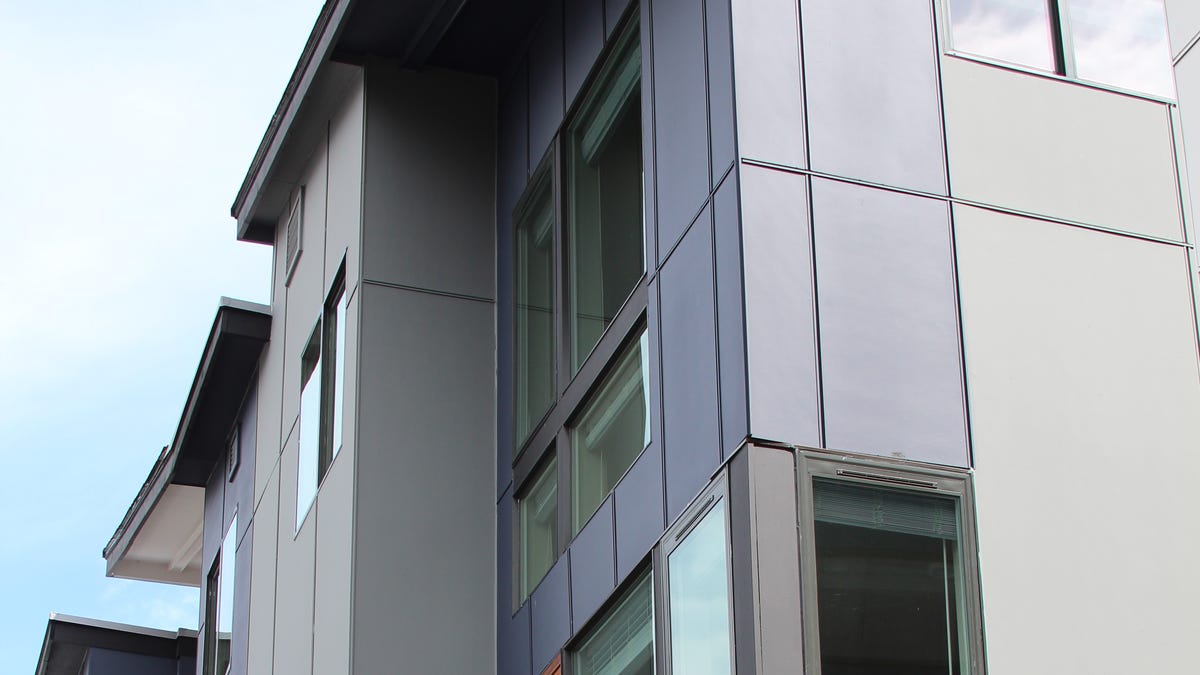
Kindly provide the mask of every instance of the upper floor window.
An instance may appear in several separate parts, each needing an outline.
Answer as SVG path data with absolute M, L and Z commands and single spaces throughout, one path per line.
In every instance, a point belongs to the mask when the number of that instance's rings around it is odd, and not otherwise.
M 343 429 L 343 401 L 345 374 L 346 321 L 347 301 L 343 266 L 337 275 L 319 320 L 310 337 L 301 358 L 301 388 L 299 420 L 296 528 L 298 532 L 316 494 L 319 484 L 342 445 Z
M 953 49 L 1098 83 L 1173 99 L 1175 91 L 1163 0 L 949 0 Z
M 232 632 L 234 597 L 237 520 L 236 513 L 223 539 L 219 553 L 208 576 L 205 606 L 205 620 L 204 669 L 205 675 L 226 675 L 230 667 L 230 647 Z

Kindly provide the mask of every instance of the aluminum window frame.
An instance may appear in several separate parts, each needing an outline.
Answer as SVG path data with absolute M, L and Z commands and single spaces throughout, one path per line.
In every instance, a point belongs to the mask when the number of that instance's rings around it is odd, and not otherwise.
M 974 506 L 973 473 L 918 463 L 892 461 L 882 458 L 802 449 L 796 455 L 797 470 L 798 520 L 800 539 L 800 576 L 803 647 L 806 674 L 821 675 L 820 629 L 817 590 L 817 569 L 813 496 L 814 479 L 848 483 L 870 487 L 954 499 L 958 508 L 959 546 L 963 576 L 961 588 L 965 613 L 963 647 L 969 653 L 970 675 L 987 675 L 977 537 L 977 524 Z

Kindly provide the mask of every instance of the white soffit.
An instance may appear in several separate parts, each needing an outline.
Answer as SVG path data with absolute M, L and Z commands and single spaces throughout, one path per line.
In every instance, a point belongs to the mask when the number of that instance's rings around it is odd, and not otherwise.
M 166 488 L 157 503 L 153 506 L 122 556 L 112 568 L 111 576 L 199 587 L 202 578 L 201 565 L 203 534 L 204 488 L 172 484 Z

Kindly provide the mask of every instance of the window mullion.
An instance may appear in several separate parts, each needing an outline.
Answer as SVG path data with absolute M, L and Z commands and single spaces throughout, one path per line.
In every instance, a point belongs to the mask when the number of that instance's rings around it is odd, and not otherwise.
M 1076 77 L 1077 73 L 1070 22 L 1070 13 L 1069 0 L 1047 0 L 1052 24 L 1052 29 L 1055 41 L 1054 46 L 1056 72 L 1067 77 Z

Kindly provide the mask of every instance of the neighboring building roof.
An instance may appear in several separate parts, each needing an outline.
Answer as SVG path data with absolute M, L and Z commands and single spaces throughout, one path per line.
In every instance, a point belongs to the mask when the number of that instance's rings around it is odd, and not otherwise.
M 204 485 L 222 456 L 228 436 L 256 371 L 258 360 L 270 334 L 270 308 L 262 305 L 222 297 L 171 446 L 164 447 L 141 489 L 103 552 L 109 576 L 140 579 L 195 586 L 201 584 L 200 551 L 202 542 Z
M 175 632 L 84 618 L 55 613 L 51 613 L 36 669 L 34 675 L 78 675 L 90 649 L 101 649 L 138 655 L 178 660 L 195 657 L 197 646 L 196 631 L 181 629 Z

